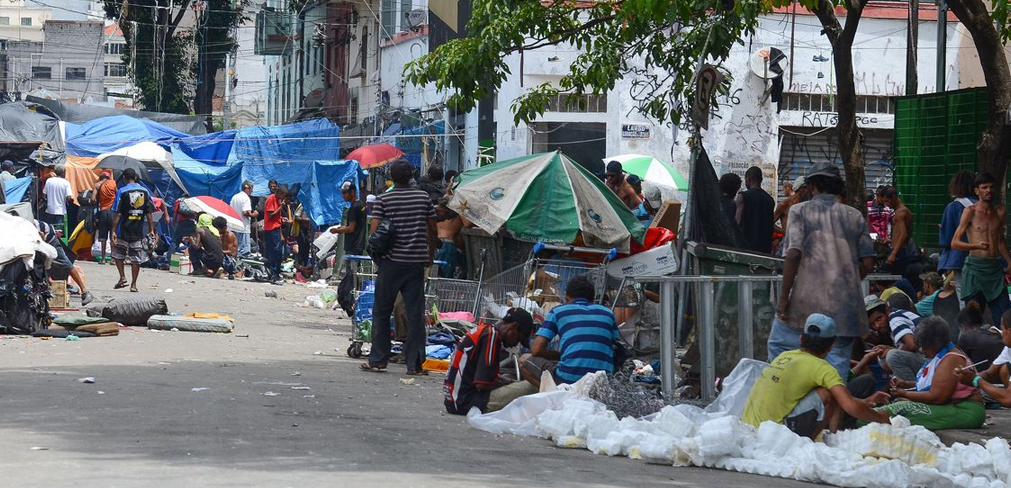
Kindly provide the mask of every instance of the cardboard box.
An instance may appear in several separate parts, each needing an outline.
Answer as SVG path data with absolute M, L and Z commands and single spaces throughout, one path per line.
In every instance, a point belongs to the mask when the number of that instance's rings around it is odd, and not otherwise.
M 658 276 L 673 273 L 678 270 L 678 262 L 675 255 L 673 244 L 671 243 L 640 253 L 624 258 L 616 260 L 608 264 L 607 269 L 608 275 L 614 278 L 621 278 L 635 276 Z
M 680 219 L 681 202 L 674 200 L 666 200 L 663 204 L 655 216 L 650 226 L 651 228 L 656 227 L 661 227 L 670 230 L 676 235 L 678 231 Z
M 63 309 L 69 307 L 69 295 L 67 292 L 67 282 L 64 280 L 55 280 L 50 282 L 50 290 L 53 295 L 49 300 L 49 309 Z

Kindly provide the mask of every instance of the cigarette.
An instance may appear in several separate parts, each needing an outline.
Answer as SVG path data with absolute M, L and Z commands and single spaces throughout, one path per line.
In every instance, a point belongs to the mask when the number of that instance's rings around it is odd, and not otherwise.
M 982 360 L 969 366 L 967 368 L 974 368 L 978 366 L 988 362 L 990 360 Z M 967 369 L 966 368 L 962 368 L 965 369 Z

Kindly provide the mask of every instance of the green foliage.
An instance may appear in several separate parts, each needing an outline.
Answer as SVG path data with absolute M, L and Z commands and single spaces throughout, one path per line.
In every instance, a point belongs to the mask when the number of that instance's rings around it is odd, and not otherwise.
M 531 122 L 546 110 L 549 99 L 561 93 L 600 95 L 613 89 L 617 81 L 627 76 L 635 80 L 630 92 L 641 112 L 657 120 L 677 123 L 686 116 L 694 89 L 692 82 L 700 57 L 717 62 L 726 58 L 732 47 L 754 33 L 759 15 L 771 8 L 771 4 L 748 0 L 739 1 L 729 10 L 722 0 L 619 0 L 601 1 L 579 0 L 474 0 L 472 17 L 467 26 L 469 37 L 448 42 L 433 52 L 413 62 L 406 68 L 408 80 L 417 85 L 432 83 L 439 89 L 453 92 L 448 102 L 455 109 L 465 111 L 472 109 L 480 99 L 497 91 L 510 73 L 505 54 L 560 44 L 573 46 L 580 51 L 567 73 L 556 83 L 534 87 L 517 99 L 512 107 L 516 122 Z

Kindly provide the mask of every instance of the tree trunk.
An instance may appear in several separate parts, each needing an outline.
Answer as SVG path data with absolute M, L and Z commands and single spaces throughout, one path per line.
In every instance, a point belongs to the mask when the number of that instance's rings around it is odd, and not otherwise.
M 862 12 L 867 0 L 856 0 L 846 3 L 847 13 L 845 27 L 841 26 L 835 12 L 834 4 L 827 0 L 819 0 L 814 11 L 820 21 L 833 48 L 833 62 L 837 73 L 836 102 L 838 115 L 837 132 L 840 155 L 843 161 L 846 184 L 846 202 L 866 215 L 867 209 L 865 198 L 866 189 L 865 164 L 860 141 L 860 131 L 857 125 L 856 110 L 856 93 L 853 68 L 852 45 Z
M 977 153 L 980 171 L 990 172 L 1000 183 L 1005 181 L 1008 161 L 1011 156 L 1011 126 L 1007 122 L 1011 105 L 1011 72 L 1001 39 L 990 17 L 987 4 L 980 0 L 951 0 L 949 4 L 949 8 L 969 32 L 974 42 L 987 86 L 988 102 L 988 124 L 977 146 Z M 994 187 L 998 194 L 998 201 L 1004 202 L 1004 184 Z
M 206 127 L 209 132 L 214 132 L 213 121 L 213 99 L 216 86 L 216 75 L 218 70 L 218 66 L 213 57 L 207 54 L 205 49 L 201 47 L 198 52 L 198 59 L 199 67 L 194 100 L 194 111 L 197 116 L 203 118 Z

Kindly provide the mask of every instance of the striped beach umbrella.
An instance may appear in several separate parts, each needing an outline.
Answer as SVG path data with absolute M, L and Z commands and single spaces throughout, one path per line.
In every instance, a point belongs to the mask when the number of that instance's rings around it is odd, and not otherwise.
M 626 154 L 603 159 L 605 164 L 610 161 L 617 161 L 621 163 L 624 171 L 629 174 L 634 174 L 638 176 L 644 181 L 649 181 L 658 184 L 672 187 L 679 191 L 688 191 L 688 184 L 686 179 L 675 170 L 672 165 L 661 161 L 652 156 L 632 154 Z

